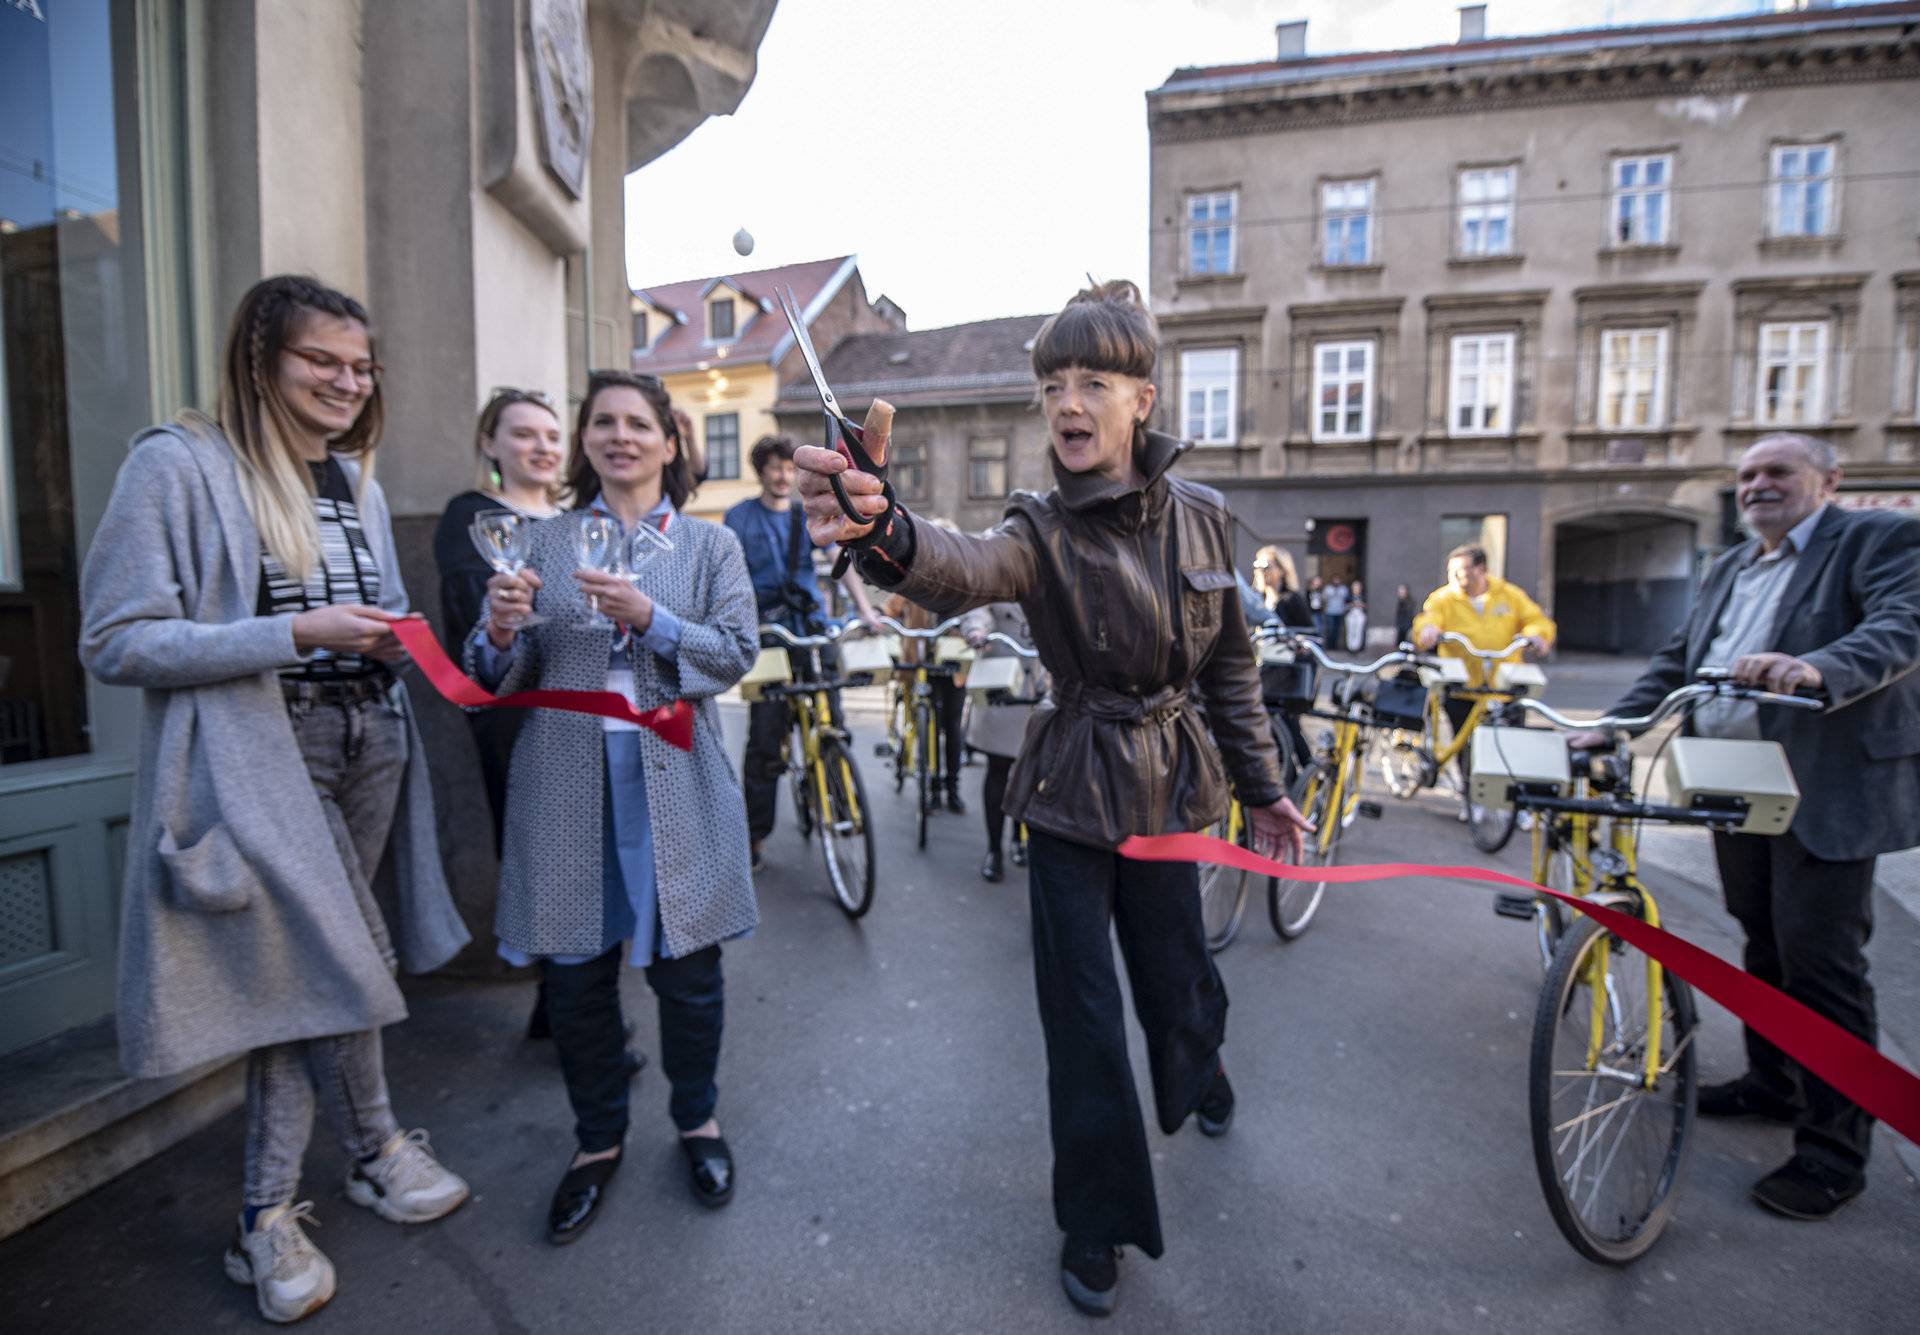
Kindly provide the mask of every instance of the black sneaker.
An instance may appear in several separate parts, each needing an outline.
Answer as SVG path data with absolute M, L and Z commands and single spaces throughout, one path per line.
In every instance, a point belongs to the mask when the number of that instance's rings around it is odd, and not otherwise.
M 968 811 L 957 785 L 949 786 L 946 798 L 946 808 L 951 814 L 964 815 Z
M 1804 1154 L 1797 1154 L 1787 1163 L 1755 1184 L 1751 1193 L 1757 1203 L 1776 1214 L 1803 1221 L 1824 1221 L 1862 1193 L 1865 1187 L 1864 1174 L 1847 1172 Z
M 1000 883 L 1004 877 L 1004 872 L 1001 852 L 997 849 L 989 849 L 983 862 L 980 872 L 982 879 L 990 883 Z
M 1235 1107 L 1235 1095 L 1221 1062 L 1196 1109 L 1196 1118 L 1200 1131 L 1211 1138 L 1224 1135 L 1230 1127 Z
M 1119 1250 L 1106 1244 L 1069 1236 L 1064 1243 L 1061 1258 L 1061 1280 L 1066 1294 L 1075 1308 L 1088 1315 L 1104 1317 L 1113 1313 L 1117 1291 Z
M 1720 1118 L 1754 1117 L 1794 1126 L 1798 1121 L 1799 1111 L 1790 1100 L 1764 1089 L 1748 1074 L 1733 1080 L 1700 1088 L 1697 1095 L 1697 1111 L 1701 1116 Z
M 1026 867 L 1028 863 L 1028 850 L 1027 841 L 1021 837 L 1013 842 L 1011 852 L 1011 860 L 1013 865 L 1017 867 Z

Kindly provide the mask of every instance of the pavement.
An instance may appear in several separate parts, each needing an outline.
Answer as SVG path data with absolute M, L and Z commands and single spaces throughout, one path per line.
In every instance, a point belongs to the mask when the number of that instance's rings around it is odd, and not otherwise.
M 402 1124 L 429 1128 L 436 1151 L 474 1184 L 475 1198 L 447 1220 L 408 1229 L 360 1212 L 341 1195 L 342 1154 L 319 1127 L 303 1184 L 324 1225 L 313 1236 L 339 1267 L 339 1296 L 304 1327 L 319 1332 L 1084 1332 L 1059 1290 L 1049 1183 L 1043 1050 L 1033 1007 L 1023 873 L 993 887 L 977 879 L 983 837 L 977 815 L 936 817 L 928 850 L 915 850 L 910 798 L 893 794 L 870 750 L 880 719 L 858 701 L 849 713 L 879 817 L 881 879 L 872 913 L 854 924 L 834 906 L 816 850 L 785 823 L 769 843 L 759 930 L 726 950 L 729 1014 L 719 1114 L 739 1162 L 739 1195 L 726 1211 L 705 1212 L 691 1198 L 666 1114 L 653 1008 L 639 973 L 623 983 L 638 1045 L 657 1058 L 636 1086 L 635 1123 L 606 1214 L 576 1246 L 556 1250 L 542 1239 L 546 1201 L 568 1157 L 570 1120 L 550 1046 L 521 1038 L 531 983 L 412 982 L 412 1019 L 387 1031 L 388 1071 Z M 1128 1253 L 1113 1331 L 1584 1332 L 1636 1323 L 1707 1332 L 1907 1330 L 1920 1303 L 1920 1183 L 1883 1127 L 1864 1196 L 1827 1224 L 1793 1224 L 1755 1208 L 1746 1189 L 1790 1152 L 1784 1129 L 1701 1122 L 1676 1217 L 1651 1253 L 1625 1270 L 1586 1263 L 1556 1233 L 1533 1176 L 1524 1075 L 1541 970 L 1528 928 L 1490 913 L 1488 892 L 1459 883 L 1410 880 L 1335 891 L 1304 939 L 1280 944 L 1257 903 L 1220 963 L 1233 1003 L 1226 1054 L 1241 1100 L 1233 1131 L 1221 1140 L 1151 1131 L 1169 1251 L 1158 1263 Z M 251 1294 L 221 1277 L 219 1259 L 237 1204 L 242 1118 L 236 1113 L 0 1246 L 0 1330 L 60 1332 L 258 1329 Z M 1441 795 L 1399 804 L 1383 794 L 1385 817 L 1353 826 L 1343 861 L 1464 861 L 1476 856 Z M 1888 892 L 1870 951 L 1890 1050 L 1920 1051 L 1920 926 Z M 1649 844 L 1648 872 L 1674 930 L 1723 957 L 1737 958 L 1738 939 L 1691 847 Z M 1741 1065 L 1737 1025 L 1705 1002 L 1699 1078 L 1726 1079 Z M 1520 870 L 1520 841 L 1492 861 Z M 726 710 L 737 748 L 744 711 Z

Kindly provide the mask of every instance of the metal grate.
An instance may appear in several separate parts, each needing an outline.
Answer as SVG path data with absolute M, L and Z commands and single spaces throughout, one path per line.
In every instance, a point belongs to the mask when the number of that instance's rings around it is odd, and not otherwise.
M 56 948 L 51 901 L 52 884 L 48 856 L 44 849 L 0 858 L 0 967 L 50 954 Z

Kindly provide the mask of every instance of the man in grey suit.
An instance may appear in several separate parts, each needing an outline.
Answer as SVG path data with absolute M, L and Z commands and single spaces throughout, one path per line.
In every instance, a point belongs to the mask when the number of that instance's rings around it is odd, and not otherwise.
M 1745 929 L 1745 968 L 1871 1044 L 1876 1038 L 1874 999 L 1864 948 L 1871 931 L 1871 895 L 1876 857 L 1920 844 L 1920 570 L 1920 522 L 1882 512 L 1848 511 L 1830 503 L 1841 473 L 1831 444 L 1798 434 L 1774 434 L 1748 448 L 1737 466 L 1737 498 L 1744 525 L 1756 536 L 1725 553 L 1712 567 L 1689 619 L 1610 713 L 1637 716 L 1704 668 L 1727 668 L 1738 681 L 1775 691 L 1812 690 L 1828 699 L 1825 712 L 1761 708 L 1751 703 L 1714 701 L 1691 716 L 1689 730 L 1702 735 L 1772 739 L 1784 746 L 1802 794 L 1791 830 L 1777 837 L 1714 834 L 1715 851 L 1727 908 Z M 1864 1189 L 1872 1118 L 1749 1028 L 1745 1035 L 1749 1069 L 1740 1078 L 1699 1091 L 1698 1110 L 1706 1116 L 1767 1118 L 1794 1126 L 1795 1156 L 1752 1188 L 1758 1203 L 1790 1218 L 1824 1220 Z M 1593 745 L 1599 733 L 1571 736 L 1573 745 Z

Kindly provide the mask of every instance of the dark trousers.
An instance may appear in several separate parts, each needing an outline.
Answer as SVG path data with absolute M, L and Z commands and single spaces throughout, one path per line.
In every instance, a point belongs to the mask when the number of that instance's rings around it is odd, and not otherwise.
M 493 825 L 496 856 L 501 852 L 508 776 L 511 754 L 524 719 L 524 712 L 516 709 L 487 709 L 468 714 L 468 720 L 478 755 L 482 780 Z
M 1726 905 L 1745 931 L 1744 968 L 1871 1045 L 1877 1041 L 1875 999 L 1864 951 L 1872 930 L 1871 891 L 1876 858 L 1834 862 L 1816 858 L 1790 833 L 1776 837 L 1714 834 L 1714 844 Z M 1819 1078 L 1805 1071 L 1765 1038 L 1747 1028 L 1745 1038 L 1750 1074 L 1761 1087 L 1804 1109 L 1795 1128 L 1795 1149 L 1852 1174 L 1862 1171 L 1869 1155 L 1872 1117 Z
M 591 1153 L 620 1146 L 628 1126 L 629 1075 L 619 985 L 625 945 L 620 944 L 586 963 L 564 964 L 544 959 L 541 964 L 552 1031 L 576 1124 L 579 1149 Z M 695 1130 L 711 1117 L 717 1101 L 716 1073 L 724 1020 L 724 994 L 720 947 L 717 943 L 679 959 L 658 960 L 644 971 L 657 1000 L 662 1067 L 671 1087 L 669 1113 L 680 1131 Z
M 965 740 L 964 719 L 965 690 L 950 676 L 936 676 L 929 679 L 934 724 L 940 735 L 941 760 L 949 789 L 957 788 L 964 755 Z
M 1132 1245 L 1157 1258 L 1163 1246 L 1148 1145 L 1132 1074 L 1111 937 L 1117 935 L 1145 1039 L 1159 1125 L 1171 1135 L 1193 1111 L 1214 1073 L 1225 1027 L 1227 995 L 1206 946 L 1194 865 L 1142 862 L 1031 830 L 1029 876 L 1037 999 L 1047 1052 L 1056 1223 L 1068 1234 L 1108 1245 Z
M 1013 760 L 1009 757 L 989 754 L 983 782 L 982 798 L 989 849 L 998 852 L 1002 847 L 1005 822 L 1004 809 L 1004 797 Z
M 1464 726 L 1475 705 L 1475 700 L 1445 696 L 1442 701 L 1445 714 L 1451 724 L 1456 737 Z M 1456 760 L 1464 792 L 1467 781 L 1471 779 L 1471 742 L 1467 746 L 1463 746 L 1457 756 Z
M 742 767 L 742 782 L 750 841 L 757 843 L 770 836 L 776 825 L 779 780 L 783 772 L 780 749 L 792 726 L 792 712 L 786 699 L 757 701 L 750 704 L 748 733 Z M 808 654 L 802 650 L 788 650 L 794 681 L 809 680 L 812 669 Z M 845 727 L 839 690 L 828 692 L 831 721 L 835 727 Z M 833 649 L 821 650 L 821 670 L 830 677 L 838 672 L 838 655 Z

